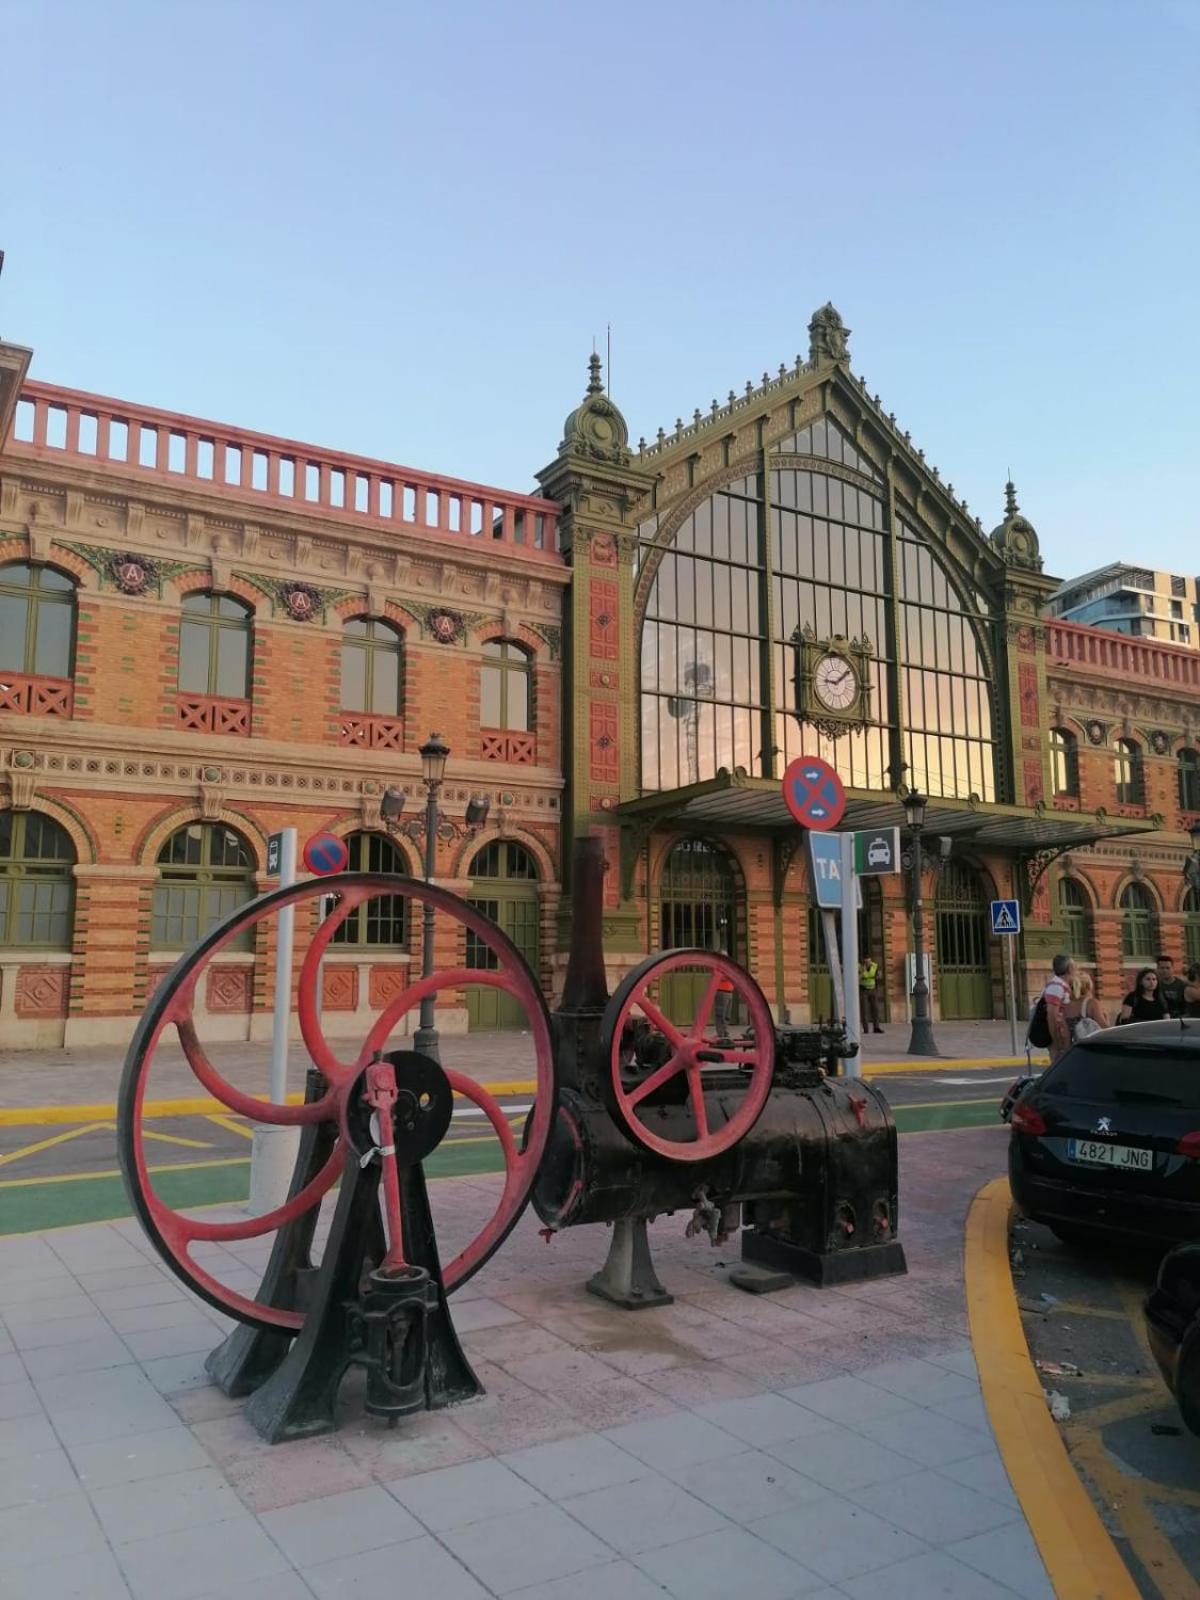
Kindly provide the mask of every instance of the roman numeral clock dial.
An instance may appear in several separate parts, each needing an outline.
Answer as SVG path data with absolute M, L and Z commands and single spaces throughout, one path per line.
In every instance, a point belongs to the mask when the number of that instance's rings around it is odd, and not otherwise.
M 844 713 L 848 711 L 858 698 L 860 687 L 858 673 L 854 663 L 844 656 L 834 653 L 827 653 L 817 661 L 813 675 L 813 687 L 815 695 L 823 707 L 830 711 Z

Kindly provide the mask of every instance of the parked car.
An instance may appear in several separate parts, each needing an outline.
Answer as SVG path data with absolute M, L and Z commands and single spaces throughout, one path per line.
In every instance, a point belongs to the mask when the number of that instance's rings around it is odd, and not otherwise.
M 1149 1342 L 1167 1385 L 1175 1397 L 1181 1416 L 1191 1432 L 1200 1435 L 1200 1244 L 1188 1243 L 1171 1250 L 1160 1264 L 1156 1287 L 1145 1301 L 1145 1317 Z
M 1171 1019 L 1104 1030 L 1072 1046 L 1058 1062 L 1023 1087 L 1010 1110 L 1009 1172 L 1013 1196 L 1024 1212 L 1066 1240 L 1077 1241 L 1111 1235 L 1166 1244 L 1200 1237 L 1200 1020 Z

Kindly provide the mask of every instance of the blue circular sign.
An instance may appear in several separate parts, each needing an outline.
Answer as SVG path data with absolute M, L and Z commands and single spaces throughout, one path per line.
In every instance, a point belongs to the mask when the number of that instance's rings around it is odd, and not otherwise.
M 316 875 L 329 875 L 345 870 L 348 863 L 348 849 L 342 839 L 330 833 L 321 833 L 312 837 L 304 846 L 303 859 L 306 868 Z

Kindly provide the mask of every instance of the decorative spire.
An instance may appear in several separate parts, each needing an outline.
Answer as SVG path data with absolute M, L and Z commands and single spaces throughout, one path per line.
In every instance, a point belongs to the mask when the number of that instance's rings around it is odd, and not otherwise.
M 586 391 L 587 395 L 598 395 L 604 392 L 604 387 L 601 375 L 601 361 L 597 352 L 593 351 L 589 359 L 589 380 Z
M 1010 475 L 1005 488 L 1005 502 L 1006 518 L 1011 518 L 1017 514 L 1019 510 L 1014 483 Z

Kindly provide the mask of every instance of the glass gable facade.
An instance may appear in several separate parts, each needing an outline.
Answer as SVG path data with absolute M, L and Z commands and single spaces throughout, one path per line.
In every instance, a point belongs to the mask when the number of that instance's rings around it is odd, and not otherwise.
M 839 472 L 780 465 L 769 473 L 765 494 L 758 474 L 725 485 L 689 514 L 663 549 L 646 601 L 642 635 L 642 789 L 664 790 L 712 778 L 721 767 L 766 775 L 765 747 L 776 747 L 775 773 L 798 755 L 819 755 L 833 763 L 851 787 L 889 791 L 900 778 L 934 797 L 996 799 L 992 672 L 988 661 L 991 621 L 953 580 L 944 561 L 914 524 L 901 515 L 891 528 L 879 476 L 827 418 L 782 442 L 776 458 L 808 453 L 838 462 Z M 796 718 L 797 637 L 806 628 L 819 639 L 869 640 L 871 685 L 866 725 L 835 738 Z M 657 537 L 657 520 L 643 527 L 643 565 Z

